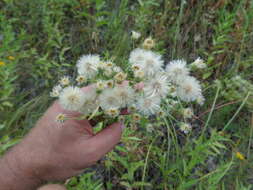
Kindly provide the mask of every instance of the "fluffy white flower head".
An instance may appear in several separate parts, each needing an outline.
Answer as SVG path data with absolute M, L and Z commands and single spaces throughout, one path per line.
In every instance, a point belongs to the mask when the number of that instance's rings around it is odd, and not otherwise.
M 163 63 L 163 61 L 160 55 L 151 51 L 137 48 L 138 49 L 133 50 L 130 54 L 129 62 L 135 67 L 137 66 L 140 68 L 137 70 L 141 70 L 140 69 L 144 72 L 146 76 L 150 76 L 161 70 Z
M 110 88 L 103 90 L 101 94 L 100 93 L 98 100 L 99 98 L 99 103 L 101 108 L 104 110 L 109 110 L 111 108 L 120 108 L 121 104 L 121 100 L 120 99 L 115 93 L 115 88 L 111 89 Z
M 178 96 L 184 101 L 188 102 L 197 100 L 198 98 L 202 96 L 201 89 L 201 85 L 200 87 L 199 81 L 198 81 L 193 77 L 188 76 L 184 78 L 185 79 L 181 81 L 176 90 L 177 96 Z
M 160 101 L 161 103 L 160 97 L 156 96 L 147 96 L 143 95 L 145 96 L 139 97 L 138 101 L 137 99 L 136 107 L 137 105 L 137 110 L 141 113 L 148 116 L 152 115 L 156 113 L 160 110 Z
M 85 101 L 85 95 L 83 91 L 79 88 L 77 87 L 70 86 L 65 88 L 64 88 L 61 93 L 59 97 L 59 101 L 61 105 L 62 105 L 64 109 L 72 111 L 79 111 L 83 105 Z
M 131 65 L 137 64 L 141 62 L 145 59 L 146 50 L 138 48 L 137 48 L 133 50 L 132 50 L 130 54 L 129 59 L 130 64 L 133 64 Z
M 157 96 L 157 95 L 164 98 L 165 97 L 168 95 L 170 88 L 170 84 L 166 75 L 159 73 L 154 77 L 154 78 L 144 84 L 144 93 L 148 94 L 150 96 Z
M 128 85 L 124 86 L 118 86 L 114 88 L 115 97 L 116 96 L 118 97 L 120 101 L 121 107 L 126 107 L 128 105 L 134 104 L 133 103 L 135 99 L 135 93 L 133 89 Z
M 81 75 L 83 75 L 88 78 L 92 78 L 93 77 L 97 74 L 100 61 L 100 57 L 97 55 L 84 55 L 80 57 L 81 58 L 77 61 L 77 65 L 78 73 Z
M 145 75 L 150 76 L 151 76 L 160 71 L 161 71 L 163 63 L 163 61 L 161 57 L 162 56 L 158 54 L 150 51 L 149 50 L 146 54 L 144 61 L 141 64 L 141 66 L 145 74 Z
M 92 85 L 87 87 L 83 90 L 85 94 L 85 101 L 80 111 L 81 112 L 85 115 L 87 115 L 94 112 L 99 106 L 99 103 L 97 99 L 96 85 Z
M 179 83 L 184 77 L 189 75 L 189 70 L 186 66 L 186 61 L 182 60 L 174 60 L 170 62 L 169 63 L 166 67 L 166 71 L 169 78 L 172 82 L 177 84 L 178 83 Z

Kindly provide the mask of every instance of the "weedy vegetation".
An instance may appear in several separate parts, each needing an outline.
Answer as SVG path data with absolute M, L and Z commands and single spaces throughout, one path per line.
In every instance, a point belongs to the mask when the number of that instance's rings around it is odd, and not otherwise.
M 0 152 L 1 156 L 11 147 L 20 141 L 52 102 L 49 95 L 52 88 L 62 76 L 76 74 L 75 65 L 79 57 L 84 54 L 98 54 L 106 59 L 113 58 L 114 63 L 126 70 L 129 53 L 148 37 L 152 37 L 155 41 L 154 51 L 160 53 L 167 64 L 170 60 L 184 59 L 191 63 L 199 57 L 205 61 L 206 68 L 194 71 L 194 75 L 201 83 L 205 103 L 201 107 L 191 102 L 187 106 L 194 110 L 194 115 L 188 121 L 191 125 L 191 130 L 185 134 L 176 123 L 179 119 L 181 113 L 172 113 L 168 111 L 156 118 L 147 119 L 143 118 L 137 124 L 126 120 L 126 127 L 120 144 L 94 167 L 86 169 L 84 173 L 65 182 L 68 189 L 107 190 L 120 189 L 134 190 L 209 189 L 249 190 L 253 188 L 253 146 L 252 142 L 253 128 L 253 27 L 253 2 L 249 0 L 207 0 L 203 1 L 191 0 L 139 0 L 133 1 L 125 0 L 3 0 L 0 3 Z M 140 32 L 141 36 L 137 40 L 132 39 L 132 31 Z M 101 121 L 94 129 L 98 131 L 102 128 L 103 124 Z M 183 102 L 182 107 L 186 106 Z

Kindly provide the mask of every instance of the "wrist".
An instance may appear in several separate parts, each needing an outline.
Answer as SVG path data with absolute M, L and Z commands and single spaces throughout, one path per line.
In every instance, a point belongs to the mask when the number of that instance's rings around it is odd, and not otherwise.
M 34 175 L 33 174 L 32 166 L 29 165 L 29 161 L 24 157 L 18 153 L 18 149 L 15 149 L 17 147 L 13 147 L 15 148 L 9 152 L 4 156 L 4 157 L 0 159 L 0 169 L 1 167 L 0 174 L 0 184 L 1 184 L 0 190 L 2 190 L 1 188 L 2 188 L 6 190 L 13 190 L 17 189 L 22 190 L 33 190 L 43 183 L 42 182 L 39 178 Z

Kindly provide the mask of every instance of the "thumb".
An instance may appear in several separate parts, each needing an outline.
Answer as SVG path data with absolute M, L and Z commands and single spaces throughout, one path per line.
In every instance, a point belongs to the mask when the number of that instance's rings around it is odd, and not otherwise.
M 46 185 L 41 187 L 38 189 L 36 190 L 67 190 L 64 186 L 57 184 L 49 184 L 51 185 Z
M 99 159 L 108 152 L 112 150 L 116 144 L 120 141 L 121 136 L 124 125 L 121 123 L 115 123 L 104 129 L 100 132 L 98 133 L 90 139 L 89 139 L 91 144 L 92 144 L 93 149 L 95 149 L 96 154 L 96 158 Z

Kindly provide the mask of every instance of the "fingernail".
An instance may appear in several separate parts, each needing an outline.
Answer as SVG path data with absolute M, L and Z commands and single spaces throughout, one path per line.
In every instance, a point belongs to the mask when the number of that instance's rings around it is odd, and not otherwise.
M 123 122 L 120 122 L 120 126 L 123 131 L 125 127 L 125 126 Z

